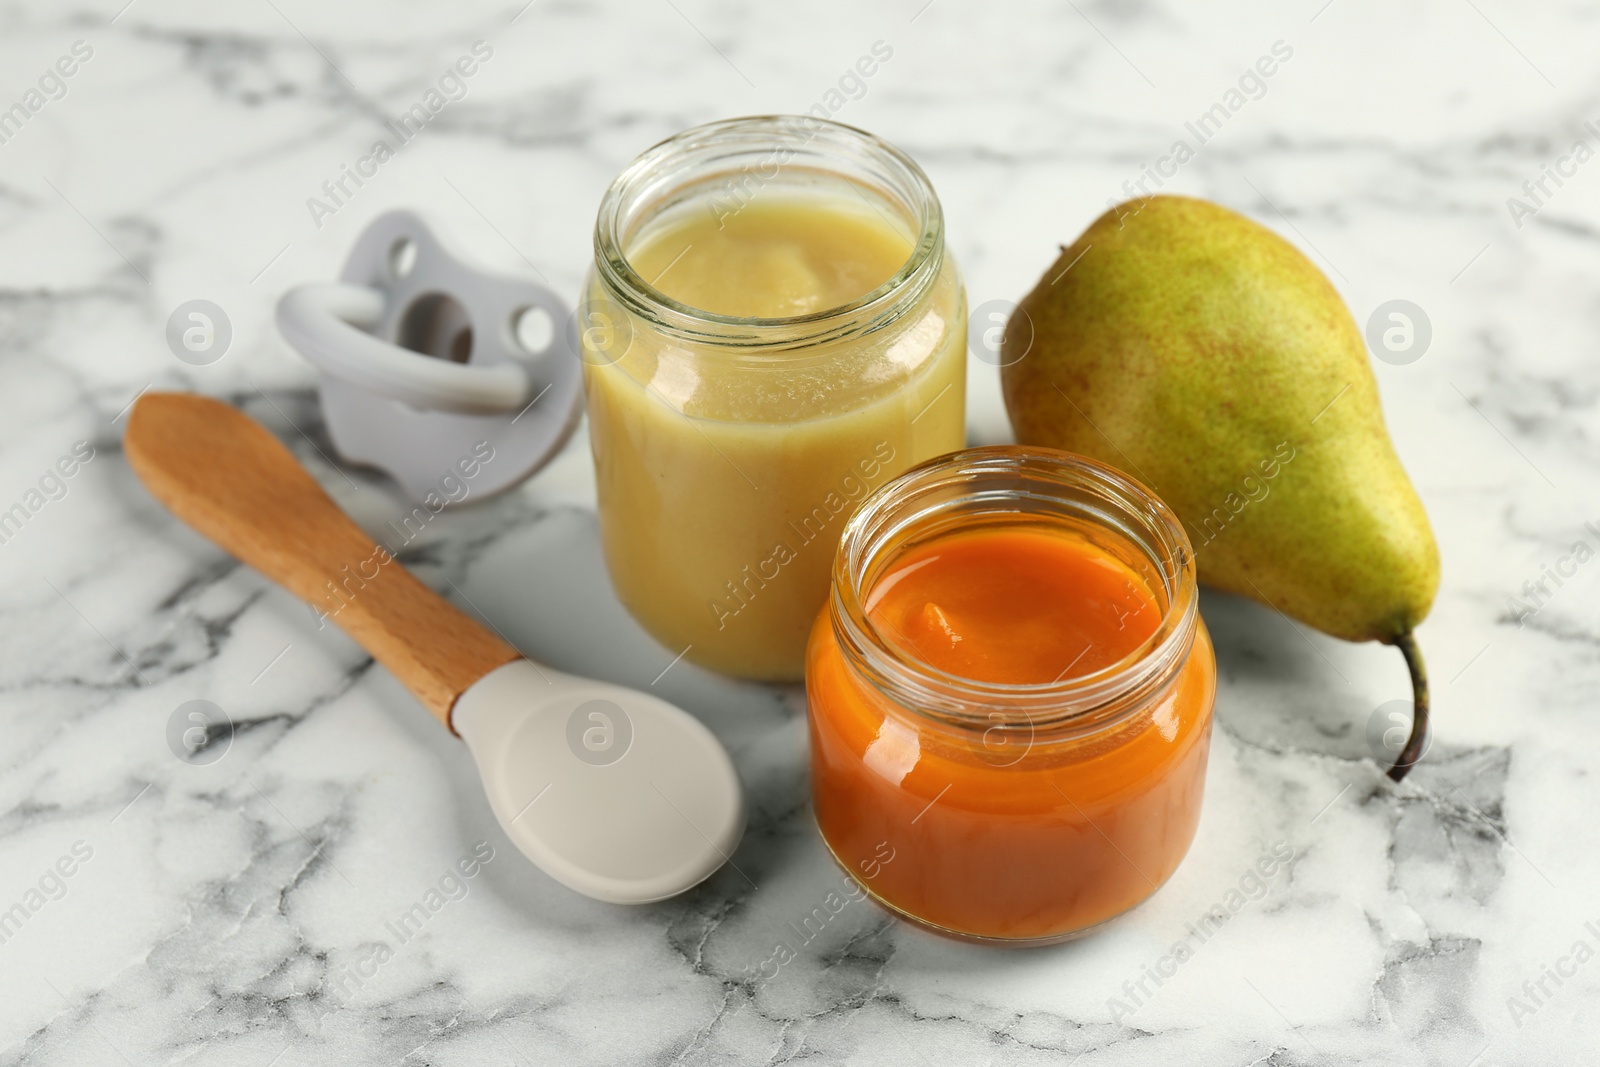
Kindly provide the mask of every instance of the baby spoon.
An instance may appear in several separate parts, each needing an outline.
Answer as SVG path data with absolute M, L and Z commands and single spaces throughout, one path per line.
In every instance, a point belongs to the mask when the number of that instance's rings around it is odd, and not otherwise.
M 480 772 L 493 812 L 512 842 L 543 871 L 578 892 L 613 903 L 649 903 L 681 893 L 703 881 L 727 861 L 743 832 L 744 810 L 740 781 L 727 754 L 705 725 L 672 704 L 642 692 L 562 673 L 532 661 L 418 581 L 347 517 L 276 438 L 247 415 L 219 401 L 189 394 L 151 393 L 137 400 L 123 441 L 129 464 L 152 494 L 185 523 L 301 598 L 319 606 L 467 744 Z

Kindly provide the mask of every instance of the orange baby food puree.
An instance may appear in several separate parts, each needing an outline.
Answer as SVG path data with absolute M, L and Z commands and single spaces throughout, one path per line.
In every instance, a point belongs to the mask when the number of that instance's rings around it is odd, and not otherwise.
M 1159 624 L 1162 609 L 1141 578 L 1124 563 L 1082 539 L 1039 528 L 1009 527 L 946 536 L 908 551 L 879 580 L 866 601 L 867 614 L 882 636 L 939 670 L 965 678 L 1020 685 L 1045 684 L 1090 673 L 1118 662 L 1149 638 Z
M 892 697 L 844 656 L 826 609 L 814 626 L 807 667 L 814 807 L 821 833 L 838 860 L 853 873 L 887 841 L 895 856 L 863 884 L 882 904 L 944 932 L 976 938 L 1033 941 L 1062 940 L 1102 923 L 1144 900 L 1172 873 L 1188 849 L 1200 811 L 1215 682 L 1214 658 L 1204 626 L 1196 620 L 1193 647 L 1167 680 L 1123 715 L 1092 729 L 1029 712 L 1011 716 L 1003 737 L 993 727 L 1009 719 L 1005 712 L 977 711 L 966 725 L 923 713 L 904 692 Z M 901 550 L 860 594 L 865 616 L 885 649 L 939 675 L 1007 686 L 1044 687 L 1090 677 L 1139 660 L 1163 622 L 1164 597 L 1134 568 L 1111 530 L 1021 518 L 938 534 Z

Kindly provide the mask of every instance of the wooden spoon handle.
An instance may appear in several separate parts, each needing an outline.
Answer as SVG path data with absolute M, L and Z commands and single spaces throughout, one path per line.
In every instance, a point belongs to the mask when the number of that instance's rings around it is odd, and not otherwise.
M 455 699 L 491 670 L 521 657 L 518 651 L 418 581 L 346 516 L 283 445 L 262 426 L 232 406 L 194 394 L 150 393 L 138 399 L 129 418 L 123 446 L 131 467 L 154 496 L 191 527 L 298 596 L 331 619 L 406 685 L 448 728 Z

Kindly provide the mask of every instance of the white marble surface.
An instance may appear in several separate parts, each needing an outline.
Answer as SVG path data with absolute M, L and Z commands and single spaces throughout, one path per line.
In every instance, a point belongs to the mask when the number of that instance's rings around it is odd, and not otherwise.
M 277 0 L 30 0 L 0 8 L 0 107 L 8 107 L 80 39 L 94 54 L 0 151 L 0 508 L 25 499 L 50 464 L 83 440 L 95 455 L 0 551 L 0 910 L 21 902 L 30 916 L 0 947 L 0 1065 L 591 1064 L 1487 1064 L 1591 1062 L 1600 1042 L 1600 962 L 1569 959 L 1575 941 L 1600 949 L 1600 832 L 1593 817 L 1600 778 L 1598 567 L 1585 567 L 1519 627 L 1505 604 L 1598 519 L 1600 162 L 1583 166 L 1519 229 L 1505 203 L 1600 118 L 1600 18 L 1583 5 L 1332 0 L 1041 4 L 620 2 L 490 0 L 330 3 Z M 1395 296 L 1426 308 L 1435 336 L 1422 360 L 1376 369 L 1397 445 L 1433 515 L 1444 558 L 1444 588 L 1420 638 L 1435 672 L 1437 731 L 1431 758 L 1399 789 L 1384 783 L 1361 735 L 1370 710 L 1407 692 L 1393 651 L 1326 640 L 1242 601 L 1208 600 L 1222 676 L 1204 819 L 1191 857 L 1153 902 L 1090 940 L 1030 953 L 979 950 L 928 937 L 856 904 L 769 982 L 751 978 L 787 922 L 808 912 L 838 878 L 807 811 L 802 698 L 673 667 L 657 687 L 704 718 L 735 752 L 753 807 L 738 866 L 682 899 L 630 911 L 578 899 L 523 862 L 499 834 L 463 750 L 347 639 L 169 518 L 136 485 L 119 451 L 120 411 L 150 383 L 234 400 L 278 431 L 344 505 L 375 529 L 401 505 L 381 480 L 330 466 L 307 367 L 275 336 L 269 312 L 285 285 L 331 276 L 366 219 L 393 205 L 425 206 L 480 258 L 576 292 L 601 189 L 638 150 L 683 126 L 733 114 L 808 108 L 878 39 L 894 56 L 837 115 L 898 142 L 925 164 L 941 193 L 973 302 L 1020 295 L 1075 233 L 1280 39 L 1294 55 L 1166 187 L 1217 199 L 1277 228 L 1325 266 L 1360 318 Z M 644 685 L 670 662 L 618 609 L 595 551 L 588 449 L 581 433 L 557 462 L 516 494 L 437 520 L 405 562 L 554 665 Z M 495 49 L 469 90 L 318 229 L 304 203 L 478 38 Z M 1131 1015 L 1110 1003 L 1280 840 L 1297 858 Z M 196 296 L 225 307 L 236 336 L 223 360 L 198 369 L 176 361 L 162 338 L 168 312 Z M 172 711 L 192 698 L 216 701 L 239 725 L 225 758 L 204 768 L 180 763 L 164 741 Z M 385 926 L 482 840 L 495 856 L 415 939 L 397 946 Z M 993 367 L 972 363 L 972 439 L 1006 437 Z M 1574 973 L 1534 1003 L 1523 989 L 1557 964 Z

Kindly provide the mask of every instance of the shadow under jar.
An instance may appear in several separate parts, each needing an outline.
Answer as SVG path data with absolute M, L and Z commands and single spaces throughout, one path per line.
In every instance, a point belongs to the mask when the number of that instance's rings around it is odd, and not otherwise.
M 776 116 L 731 120 L 689 130 L 647 150 L 612 184 L 601 205 L 595 231 L 595 261 L 578 316 L 604 555 L 618 596 L 644 628 L 676 654 L 724 673 L 766 680 L 799 680 L 810 623 L 827 594 L 833 556 L 845 521 L 870 491 L 914 464 L 964 444 L 966 305 L 958 270 L 945 251 L 941 208 L 927 177 L 908 156 L 861 130 L 813 118 Z
M 963 451 L 914 468 L 876 492 L 848 523 L 837 557 L 831 597 L 812 628 L 807 671 L 813 801 L 819 830 L 836 859 L 885 907 L 939 932 L 975 940 L 1039 945 L 1076 937 L 1144 901 L 1171 875 L 1191 845 L 1200 813 L 1215 693 L 1215 655 L 1199 614 L 1193 550 L 1175 515 L 1137 482 L 1100 463 L 1055 450 L 1005 446 Z

